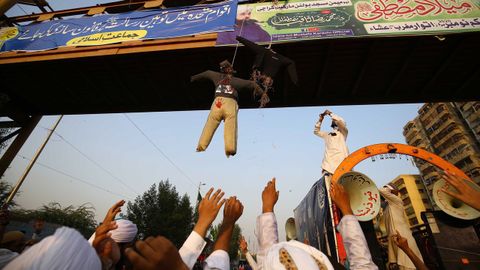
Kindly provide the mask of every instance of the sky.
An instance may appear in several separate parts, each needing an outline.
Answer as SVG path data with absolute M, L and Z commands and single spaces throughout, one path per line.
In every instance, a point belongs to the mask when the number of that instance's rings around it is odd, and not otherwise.
M 319 114 L 327 108 L 345 119 L 349 130 L 348 145 L 351 152 L 367 145 L 386 142 L 406 143 L 402 133 L 404 124 L 416 117 L 420 104 L 402 104 L 404 105 L 340 106 L 269 109 L 240 109 L 239 116 L 238 152 L 234 157 L 225 158 L 223 142 L 223 124 L 219 127 L 207 151 L 200 153 L 194 152 L 209 111 L 157 112 L 126 114 L 75 115 L 64 117 L 20 189 L 20 194 L 14 199 L 24 208 L 35 209 L 51 202 L 58 202 L 65 207 L 69 205 L 77 206 L 88 203 L 95 207 L 97 220 L 101 220 L 110 206 L 120 199 L 131 200 L 148 189 L 152 184 L 168 179 L 180 194 L 187 194 L 194 206 L 199 184 L 203 195 L 210 187 L 220 188 L 229 196 L 237 196 L 244 205 L 244 212 L 238 223 L 250 244 L 250 249 L 256 250 L 254 231 L 256 216 L 261 213 L 261 192 L 266 184 L 272 177 L 276 177 L 280 197 L 275 209 L 279 226 L 280 239 L 285 239 L 284 225 L 286 220 L 293 215 L 293 210 L 305 196 L 311 187 L 321 176 L 321 165 L 324 149 L 323 140 L 312 133 Z M 46 137 L 48 130 L 59 116 L 45 116 L 41 121 L 8 169 L 3 179 L 13 184 L 19 179 L 37 149 Z M 365 160 L 354 169 L 367 175 L 381 186 L 401 174 L 419 173 L 411 161 L 404 158 L 392 160 Z M 56 10 L 91 5 L 110 1 L 51 1 L 50 5 Z M 22 5 L 23 10 L 17 5 L 7 12 L 7 16 L 22 15 L 36 10 Z M 328 119 L 323 127 L 328 129 L 330 123 Z M 222 220 L 220 212 L 215 224 Z
M 223 141 L 223 123 L 219 128 L 206 152 L 199 153 L 195 152 L 196 145 L 209 111 L 159 112 L 124 114 L 77 115 L 64 116 L 59 125 L 22 186 L 16 200 L 24 208 L 35 209 L 54 201 L 64 206 L 89 203 L 96 208 L 97 220 L 101 220 L 109 207 L 120 199 L 131 200 L 148 189 L 154 183 L 168 179 L 180 194 L 188 194 L 193 206 L 200 182 L 202 195 L 211 187 L 224 189 L 226 196 L 237 196 L 244 205 L 244 213 L 238 222 L 252 246 L 255 239 L 253 230 L 256 216 L 261 213 L 261 193 L 268 180 L 276 176 L 280 197 L 275 210 L 280 228 L 280 239 L 284 239 L 284 225 L 287 218 L 293 216 L 293 210 L 305 196 L 311 187 L 321 176 L 321 165 L 324 149 L 323 140 L 312 133 L 319 114 L 328 107 L 305 107 L 301 108 L 262 109 L 240 109 L 239 116 L 238 153 L 233 157 L 225 158 Z M 402 134 L 403 126 L 417 115 L 420 104 L 400 105 L 348 106 L 331 106 L 327 108 L 346 119 L 349 132 L 347 145 L 351 152 L 367 145 L 386 142 L 406 143 Z M 13 184 L 19 179 L 37 149 L 46 137 L 48 130 L 59 116 L 45 116 L 41 121 L 12 163 L 3 179 Z M 392 160 L 365 160 L 354 169 L 367 175 L 381 186 L 401 174 L 419 173 L 410 161 L 404 158 Z M 326 119 L 325 128 L 329 128 L 330 121 Z M 215 223 L 221 222 L 221 213 Z

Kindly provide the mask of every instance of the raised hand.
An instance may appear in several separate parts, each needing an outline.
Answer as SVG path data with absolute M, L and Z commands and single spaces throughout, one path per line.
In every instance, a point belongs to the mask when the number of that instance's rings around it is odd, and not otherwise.
M 123 200 L 119 200 L 121 201 L 116 202 L 108 211 L 104 219 L 103 223 L 107 223 L 114 220 L 116 215 L 120 212 L 121 212 L 121 208 L 125 203 L 125 201 Z
M 233 225 L 239 218 L 242 215 L 243 211 L 243 204 L 235 197 L 237 196 L 233 196 L 228 199 L 225 204 L 224 209 L 224 215 L 223 224 Z
M 405 251 L 405 250 L 409 249 L 409 247 L 408 242 L 406 238 L 402 237 L 398 231 L 396 231 L 396 234 L 392 235 L 392 239 L 396 245 L 400 248 Z
M 219 250 L 223 250 L 228 252 L 231 239 L 235 223 L 243 213 L 243 206 L 241 202 L 234 196 L 228 199 L 225 203 L 224 208 L 224 215 L 221 227 L 216 241 L 213 249 L 214 251 Z
M 135 245 L 136 247 L 136 251 L 131 248 L 127 248 L 124 252 L 132 264 L 134 269 L 156 270 L 169 269 L 187 270 L 188 268 L 182 260 L 178 251 L 171 241 L 164 237 L 159 236 L 157 237 L 149 237 L 144 241 L 137 241 Z
M 268 182 L 262 193 L 262 211 L 263 213 L 272 212 L 274 211 L 274 207 L 279 197 L 279 191 L 276 190 L 276 179 L 272 177 L 272 180 Z
M 479 211 L 480 211 L 480 187 L 476 184 L 470 179 L 464 179 L 458 176 L 451 172 L 445 171 L 443 177 L 447 183 L 447 186 L 445 186 L 440 190 L 459 200 L 465 203 Z M 448 190 L 449 185 L 453 186 L 458 192 Z
M 99 226 L 97 228 L 95 232 L 95 237 L 93 241 L 92 246 L 96 249 L 98 254 L 102 254 L 104 252 L 103 251 L 100 247 L 101 242 L 110 237 L 111 233 L 109 232 L 118 228 L 118 226 L 115 221 L 108 221 L 110 222 L 103 223 Z
M 334 183 L 332 182 L 330 189 L 330 195 L 332 200 L 340 209 L 344 216 L 345 215 L 353 215 L 353 212 L 351 208 L 348 193 L 347 193 L 342 185 L 338 183 Z
M 210 189 L 205 195 L 201 202 L 199 204 L 198 208 L 199 214 L 199 218 L 196 224 L 195 223 L 194 231 L 198 233 L 201 237 L 205 237 L 205 235 L 208 229 L 217 216 L 219 211 L 225 202 L 227 200 L 223 199 L 224 193 L 221 189 L 217 189 L 212 195 L 214 189 L 210 187 Z
M 246 241 L 243 235 L 242 235 L 239 240 L 239 247 L 242 254 L 243 255 L 245 255 L 248 251 L 248 246 Z

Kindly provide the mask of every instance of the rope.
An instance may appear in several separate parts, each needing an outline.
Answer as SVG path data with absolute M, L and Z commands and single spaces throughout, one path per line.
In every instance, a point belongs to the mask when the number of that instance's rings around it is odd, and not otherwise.
M 237 42 L 234 54 L 232 61 L 232 68 L 234 65 L 236 56 L 240 42 L 238 40 Z M 246 19 L 245 18 L 242 22 L 241 27 L 239 32 L 239 36 L 241 36 L 244 24 L 244 23 Z

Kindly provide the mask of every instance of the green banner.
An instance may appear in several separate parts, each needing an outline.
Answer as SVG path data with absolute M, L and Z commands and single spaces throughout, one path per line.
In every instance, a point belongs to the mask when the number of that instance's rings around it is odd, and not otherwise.
M 238 7 L 235 28 L 233 32 L 223 32 L 218 34 L 217 45 L 236 44 L 235 36 L 240 35 L 255 42 L 263 43 L 292 40 L 353 37 L 368 36 L 383 36 L 441 34 L 455 32 L 480 31 L 480 0 L 324 0 L 312 1 L 290 0 L 286 2 L 280 2 L 276 5 L 270 2 L 240 5 Z

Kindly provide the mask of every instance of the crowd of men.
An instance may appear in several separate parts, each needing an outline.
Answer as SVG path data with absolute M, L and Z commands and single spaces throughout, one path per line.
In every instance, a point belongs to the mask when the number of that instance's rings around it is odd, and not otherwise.
M 223 207 L 223 218 L 217 238 L 214 243 L 212 251 L 203 262 L 202 268 L 228 270 L 231 266 L 228 252 L 235 224 L 242 214 L 244 207 L 242 203 L 236 196 L 226 198 L 223 190 L 211 188 L 205 195 L 198 205 L 199 216 L 192 231 L 179 250 L 169 239 L 163 236 L 150 236 L 142 241 L 137 238 L 137 226 L 129 220 L 121 219 L 115 220 L 125 202 L 120 200 L 111 207 L 91 238 L 87 240 L 75 229 L 64 227 L 57 229 L 53 235 L 42 238 L 41 223 L 37 225 L 32 241 L 25 243 L 22 232 L 5 232 L 5 227 L 9 219 L 4 216 L 0 216 L 0 232 L 2 239 L 0 249 L 0 268 L 9 270 L 28 269 L 146 269 L 192 269 L 206 245 L 205 236 L 219 212 Z M 343 266 L 313 246 L 295 240 L 279 241 L 277 222 L 274 209 L 280 197 L 280 192 L 276 187 L 276 178 L 269 180 L 260 195 L 262 200 L 261 213 L 256 219 L 255 231 L 259 248 L 255 257 L 250 254 L 244 238 L 240 242 L 240 250 L 246 257 L 250 268 L 270 270 L 277 269 L 345 269 Z M 322 167 L 331 200 L 341 212 L 342 216 L 337 228 L 342 237 L 348 261 L 348 269 L 379 269 L 372 259 L 367 242 L 360 225 L 351 208 L 349 196 L 342 185 L 327 181 L 338 165 L 349 153 L 345 143 L 347 132 L 345 121 L 328 110 L 321 114 L 315 128 L 315 134 L 325 139 L 327 146 Z M 389 265 L 404 269 L 427 269 L 403 217 L 403 206 L 396 187 L 387 186 L 380 190 L 389 205 L 387 210 L 389 234 Z M 471 179 L 463 179 L 453 174 L 446 172 L 443 178 L 458 191 L 455 193 L 445 187 L 443 191 L 480 211 L 479 192 L 467 183 Z M 326 115 L 332 116 L 332 132 L 322 132 L 319 127 Z

